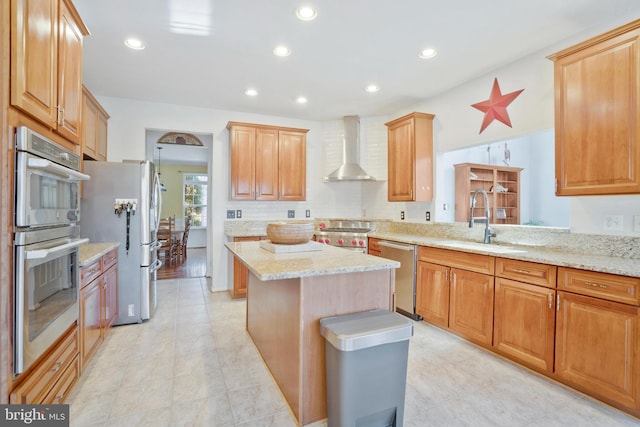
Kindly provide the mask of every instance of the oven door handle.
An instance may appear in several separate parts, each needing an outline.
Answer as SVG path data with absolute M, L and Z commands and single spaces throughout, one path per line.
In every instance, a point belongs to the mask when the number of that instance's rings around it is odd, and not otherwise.
M 37 250 L 25 251 L 25 255 L 27 260 L 40 259 L 45 258 L 50 255 L 66 250 L 77 247 L 85 243 L 89 243 L 89 238 L 85 238 L 81 239 L 75 240 L 73 242 L 67 243 L 62 245 L 47 249 Z
M 62 166 L 50 161 L 45 159 L 35 158 L 28 158 L 28 167 L 34 169 L 38 169 L 46 171 L 59 176 L 80 181 L 85 180 L 89 180 L 90 176 L 66 167 Z

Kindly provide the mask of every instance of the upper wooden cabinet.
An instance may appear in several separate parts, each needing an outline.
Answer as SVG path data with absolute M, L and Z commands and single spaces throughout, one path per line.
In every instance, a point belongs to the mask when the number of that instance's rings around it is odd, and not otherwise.
M 82 133 L 81 142 L 83 157 L 95 160 L 107 161 L 107 136 L 109 115 L 92 95 L 87 88 L 83 86 L 82 121 Z
M 640 193 L 640 86 L 638 77 L 640 73 L 640 19 L 548 57 L 554 61 L 555 101 L 556 165 L 557 195 L 594 195 Z
M 432 124 L 434 115 L 414 112 L 384 124 L 388 127 L 388 201 L 431 201 L 433 196 L 433 135 Z
M 229 130 L 230 146 L 231 182 L 230 199 L 235 200 L 276 200 L 297 201 L 306 200 L 306 134 L 309 130 L 303 129 L 285 128 L 245 123 L 229 122 L 227 126 Z
M 470 198 L 476 189 L 481 189 L 487 192 L 489 201 L 490 223 L 503 224 L 520 224 L 520 173 L 523 168 L 508 167 L 480 164 L 465 163 L 455 165 L 455 221 L 469 221 L 470 207 Z M 478 194 L 476 198 L 473 217 L 483 217 L 485 213 L 484 198 Z
M 82 38 L 88 31 L 70 0 L 16 0 L 11 2 L 11 105 L 30 115 L 72 142 L 76 144 L 80 143 L 82 93 Z

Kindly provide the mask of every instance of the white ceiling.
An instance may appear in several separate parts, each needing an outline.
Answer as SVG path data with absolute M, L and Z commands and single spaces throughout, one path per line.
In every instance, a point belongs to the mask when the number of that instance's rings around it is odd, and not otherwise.
M 529 54 L 612 21 L 624 23 L 640 18 L 640 1 L 636 0 L 436 0 L 310 0 L 320 14 L 315 21 L 305 22 L 296 19 L 294 10 L 306 0 L 73 0 L 91 33 L 84 43 L 84 82 L 97 95 L 316 120 L 332 120 L 347 115 L 386 115 L 430 97 Z M 140 37 L 148 47 L 142 51 L 134 51 L 124 47 L 123 40 L 130 35 Z M 440 52 L 433 60 L 422 60 L 417 57 L 418 51 L 429 45 Z M 287 44 L 293 51 L 288 58 L 275 57 L 271 51 L 278 44 Z M 377 94 L 365 93 L 364 86 L 375 82 L 381 89 Z M 242 93 L 251 85 L 261 93 L 253 99 Z M 306 105 L 298 105 L 294 101 L 301 94 L 310 100 Z M 179 33 L 187 27 L 192 34 Z

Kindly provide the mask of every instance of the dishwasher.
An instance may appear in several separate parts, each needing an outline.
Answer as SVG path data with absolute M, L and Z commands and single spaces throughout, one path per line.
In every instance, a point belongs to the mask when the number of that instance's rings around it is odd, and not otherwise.
M 395 300 L 397 312 L 414 320 L 422 320 L 422 316 L 415 313 L 416 291 L 416 262 L 417 256 L 416 245 L 387 241 L 379 241 L 381 253 L 381 257 L 400 262 L 401 266 L 395 270 Z

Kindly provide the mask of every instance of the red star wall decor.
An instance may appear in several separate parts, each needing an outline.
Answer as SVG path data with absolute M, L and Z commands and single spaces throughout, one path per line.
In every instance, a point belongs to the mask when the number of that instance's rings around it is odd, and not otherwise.
M 506 107 L 525 89 L 523 89 L 503 95 L 500 90 L 497 78 L 495 78 L 489 99 L 485 101 L 470 105 L 471 106 L 485 113 L 479 134 L 483 132 L 493 120 L 497 120 L 505 124 L 510 127 L 512 127 Z

